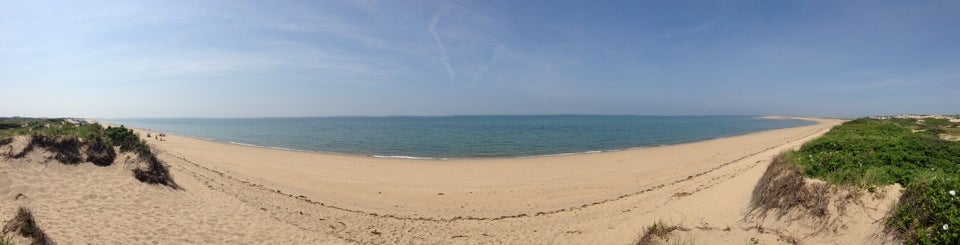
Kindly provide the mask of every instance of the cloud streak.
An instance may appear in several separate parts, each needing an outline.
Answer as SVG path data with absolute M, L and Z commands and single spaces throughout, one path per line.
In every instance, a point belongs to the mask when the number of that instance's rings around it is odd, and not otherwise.
M 493 53 L 491 57 L 487 63 L 482 66 L 480 70 L 474 77 L 471 81 L 470 86 L 471 89 L 479 79 L 480 80 L 487 71 L 492 64 L 498 60 L 501 53 L 504 49 L 504 47 L 502 44 L 498 44 L 493 51 Z
M 712 27 L 720 21 L 720 19 L 716 19 L 693 27 L 669 32 L 655 36 L 650 40 L 656 40 L 675 37 L 676 36 L 695 35 Z
M 435 27 L 439 21 L 440 13 L 446 8 L 442 7 L 433 13 L 431 20 L 428 26 L 428 32 L 431 34 L 435 41 L 438 51 L 439 58 L 442 64 L 448 75 L 448 81 L 452 82 L 456 74 L 455 70 L 453 68 L 449 62 L 449 57 L 446 53 L 446 48 L 438 33 L 436 32 Z

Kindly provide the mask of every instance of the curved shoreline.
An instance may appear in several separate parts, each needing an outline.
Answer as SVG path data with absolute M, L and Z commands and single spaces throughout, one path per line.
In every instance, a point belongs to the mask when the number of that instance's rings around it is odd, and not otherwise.
M 175 243 L 392 244 L 623 244 L 634 242 L 652 222 L 659 221 L 711 231 L 692 235 L 701 243 L 734 244 L 755 239 L 764 244 L 783 242 L 776 234 L 783 231 L 756 232 L 755 224 L 742 222 L 752 191 L 772 156 L 818 137 L 842 120 L 812 119 L 816 124 L 673 145 L 597 153 L 519 158 L 428 160 L 379 158 L 366 156 L 323 154 L 238 145 L 169 134 L 166 141 L 147 140 L 183 191 L 135 183 L 122 163 L 106 168 L 91 165 L 35 164 L 49 160 L 41 153 L 25 159 L 0 162 L 0 197 L 32 208 L 53 239 L 61 241 L 89 240 L 104 243 L 139 243 L 158 239 Z M 96 224 L 111 224 L 124 229 L 104 229 Z M 859 241 L 863 239 L 854 234 L 840 240 Z M 11 205 L 2 205 L 0 214 L 9 213 Z M 19 193 L 30 198 L 16 199 Z
M 238 177 L 263 183 L 269 186 L 321 200 L 330 200 L 333 205 L 358 207 L 369 212 L 394 212 L 398 215 L 422 215 L 417 207 L 441 207 L 427 203 L 417 204 L 422 198 L 447 193 L 441 201 L 446 211 L 432 214 L 449 217 L 462 216 L 466 213 L 460 206 L 478 208 L 474 216 L 482 217 L 512 215 L 523 209 L 534 208 L 520 213 L 536 213 L 545 209 L 556 210 L 592 202 L 581 199 L 593 200 L 633 193 L 635 189 L 615 183 L 641 176 L 657 176 L 638 183 L 648 187 L 670 182 L 718 166 L 714 163 L 731 162 L 744 156 L 763 151 L 773 145 L 805 137 L 823 127 L 824 120 L 812 119 L 820 123 L 812 125 L 756 132 L 748 134 L 673 145 L 588 154 L 575 154 L 513 158 L 427 159 L 378 158 L 370 156 L 329 154 L 306 151 L 296 151 L 238 145 L 169 134 L 168 141 L 147 141 L 162 151 L 216 169 L 229 172 Z M 614 188 L 600 192 L 582 190 L 573 192 L 568 189 L 578 186 L 609 186 Z M 480 196 L 495 197 L 498 209 L 479 202 L 460 205 L 455 203 L 474 202 Z M 392 193 L 383 196 L 358 194 L 377 189 Z M 529 182 L 564 183 L 538 186 L 514 187 Z M 785 132 L 807 132 L 781 139 Z M 450 196 L 450 190 L 467 190 L 461 195 Z M 336 188 L 315 189 L 311 186 L 340 186 Z M 395 207 L 393 203 L 412 203 L 407 205 Z M 548 196 L 534 193 L 553 193 Z M 505 187 L 509 193 L 500 193 Z M 706 154 L 715 150 L 717 154 Z
M 147 132 L 155 132 L 206 141 L 239 146 L 246 147 L 277 150 L 340 156 L 359 157 L 367 157 L 377 159 L 397 159 L 420 160 L 439 161 L 462 160 L 486 160 L 509 159 L 522 159 L 590 154 L 600 154 L 612 152 L 619 152 L 678 145 L 729 138 L 754 134 L 769 131 L 808 126 L 815 125 L 820 122 L 818 118 L 783 116 L 757 116 L 756 119 L 780 120 L 795 120 L 811 122 L 814 124 L 796 126 L 783 128 L 776 128 L 724 136 L 663 144 L 598 150 L 590 150 L 579 152 L 568 152 L 533 155 L 501 156 L 450 157 L 429 157 L 398 155 L 358 154 L 327 151 L 301 149 L 297 149 L 275 146 L 266 146 L 239 142 L 219 140 L 190 135 L 154 130 L 148 130 L 136 127 L 127 127 L 142 133 Z M 123 126 L 123 124 L 118 124 L 102 122 L 95 119 L 86 119 L 89 121 L 100 123 L 104 125 L 117 126 Z

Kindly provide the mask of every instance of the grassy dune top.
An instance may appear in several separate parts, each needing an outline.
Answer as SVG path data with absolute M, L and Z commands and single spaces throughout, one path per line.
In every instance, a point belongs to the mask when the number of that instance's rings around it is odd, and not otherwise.
M 144 183 L 164 185 L 177 189 L 181 188 L 172 179 L 167 169 L 151 150 L 150 146 L 136 135 L 133 130 L 123 127 L 110 127 L 104 128 L 99 124 L 72 119 L 41 119 L 19 118 L 0 119 L 0 146 L 10 144 L 14 136 L 20 135 L 29 136 L 30 140 L 24 149 L 7 157 L 20 158 L 36 148 L 41 148 L 53 153 L 55 159 L 64 164 L 77 164 L 85 161 L 100 166 L 108 166 L 114 164 L 117 152 L 132 152 L 147 166 L 133 170 L 134 177 Z
M 952 124 L 948 122 L 930 121 L 919 123 L 915 120 L 893 119 L 876 120 L 863 118 L 850 121 L 836 127 L 822 137 L 806 144 L 798 151 L 785 153 L 785 161 L 801 168 L 805 175 L 839 185 L 858 186 L 873 192 L 877 185 L 899 183 L 907 188 L 886 222 L 887 229 L 900 233 L 907 243 L 930 244 L 960 244 L 960 199 L 957 195 L 960 190 L 960 142 L 942 140 L 937 134 L 943 133 L 936 130 Z

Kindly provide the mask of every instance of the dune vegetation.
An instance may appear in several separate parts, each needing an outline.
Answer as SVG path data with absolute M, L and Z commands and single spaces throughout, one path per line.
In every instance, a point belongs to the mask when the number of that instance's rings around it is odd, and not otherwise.
M 31 211 L 28 209 L 21 207 L 14 218 L 8 221 L 3 227 L 1 235 L 12 232 L 31 239 L 33 244 L 42 245 L 55 244 L 38 225 Z M 0 245 L 13 244 L 12 239 L 3 236 L 0 240 Z
M 146 165 L 133 170 L 133 176 L 140 181 L 145 183 L 163 185 L 176 189 L 180 188 L 173 180 L 165 166 L 155 155 L 148 144 L 137 136 L 133 130 L 121 126 L 104 128 L 99 124 L 66 119 L 43 119 L 9 118 L 0 120 L 0 146 L 12 143 L 14 137 L 20 135 L 29 136 L 29 141 L 22 151 L 9 153 L 7 157 L 20 158 L 39 148 L 52 153 L 54 159 L 64 164 L 78 164 L 82 162 L 90 162 L 98 166 L 109 166 L 113 164 L 118 153 L 129 152 L 135 154 L 140 162 Z
M 885 221 L 887 231 L 894 232 L 907 244 L 960 244 L 960 198 L 956 195 L 960 188 L 960 143 L 943 140 L 937 136 L 942 132 L 936 131 L 944 125 L 918 124 L 915 120 L 891 119 L 880 120 L 864 118 L 850 121 L 834 128 L 823 136 L 804 145 L 800 150 L 787 152 L 777 158 L 770 168 L 789 169 L 796 173 L 802 173 L 804 177 L 824 180 L 835 186 L 854 187 L 873 192 L 880 186 L 897 183 L 905 187 L 905 191 Z M 806 207 L 814 213 L 824 210 L 815 197 L 823 196 L 812 192 L 775 191 L 803 185 L 803 179 L 794 178 L 778 178 L 785 181 L 764 184 L 762 179 L 754 193 L 753 205 L 786 209 L 798 206 Z M 764 179 L 774 179 L 770 173 L 780 174 L 786 171 L 768 171 Z

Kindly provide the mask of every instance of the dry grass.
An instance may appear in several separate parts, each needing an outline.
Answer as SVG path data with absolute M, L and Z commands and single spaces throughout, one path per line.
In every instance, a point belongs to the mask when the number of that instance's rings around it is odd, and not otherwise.
M 3 233 L 5 234 L 9 232 L 15 232 L 22 236 L 31 238 L 33 240 L 33 244 L 45 245 L 50 244 L 55 244 L 42 230 L 37 224 L 35 219 L 31 212 L 28 209 L 21 207 L 18 211 L 17 215 L 11 220 L 6 223 L 3 228 Z
M 846 214 L 847 206 L 853 203 L 862 204 L 861 197 L 864 191 L 852 186 L 836 186 L 820 180 L 806 179 L 800 165 L 790 161 L 787 153 L 782 153 L 775 157 L 753 190 L 750 208 L 745 218 L 746 220 L 755 219 L 762 221 L 771 215 L 778 220 L 791 223 L 796 222 L 814 228 L 814 232 L 809 235 L 837 229 L 843 226 L 841 219 Z M 788 236 L 786 241 L 799 241 L 794 238 Z
M 653 224 L 647 228 L 646 232 L 639 238 L 635 244 L 640 245 L 648 245 L 657 244 L 656 241 L 665 241 L 669 240 L 669 234 L 676 230 L 680 230 L 684 231 L 689 230 L 676 225 L 666 225 L 663 221 L 658 221 Z
M 11 238 L 4 236 L 0 236 L 0 245 L 15 245 L 15 244 Z
M 175 182 L 171 176 L 166 166 L 159 161 L 153 153 L 148 155 L 140 155 L 141 161 L 146 161 L 147 165 L 145 169 L 143 168 L 133 169 L 134 177 L 140 181 L 146 183 L 164 185 L 178 190 L 182 190 L 182 187 Z
M 799 208 L 806 213 L 818 218 L 825 218 L 829 214 L 828 207 L 831 200 L 832 189 L 828 184 L 819 182 L 815 183 L 808 183 L 805 179 L 801 167 L 788 161 L 785 153 L 776 156 L 754 189 L 751 201 L 751 209 L 749 213 L 764 218 L 773 210 L 778 218 L 782 218 L 791 211 Z

